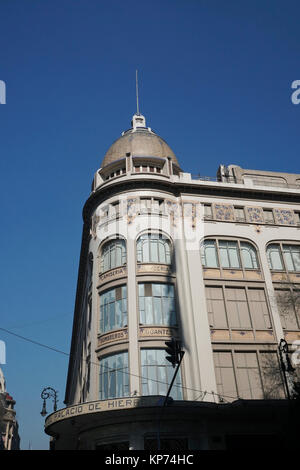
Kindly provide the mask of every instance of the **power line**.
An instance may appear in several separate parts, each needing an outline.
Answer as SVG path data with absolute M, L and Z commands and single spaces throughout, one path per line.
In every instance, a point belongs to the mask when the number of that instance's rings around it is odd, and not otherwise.
M 44 344 L 26 337 L 20 335 L 10 331 L 4 328 L 0 327 L 0 330 L 18 338 L 36 345 L 44 348 L 58 353 L 66 356 L 71 357 L 71 354 L 65 352 L 58 349 Z M 195 401 L 199 400 L 200 397 L 202 397 L 202 402 L 206 395 L 218 396 L 216 397 L 222 398 L 237 399 L 237 396 L 233 397 L 231 396 L 221 395 L 215 392 L 210 392 L 192 388 L 184 386 L 183 384 L 177 385 L 179 384 L 174 384 L 174 387 L 181 388 L 187 390 L 196 392 L 200 394 Z M 122 372 L 131 376 L 136 377 L 143 380 L 151 381 L 157 383 L 166 385 L 166 383 L 158 380 L 144 377 L 140 375 L 129 372 L 124 370 Z M 100 362 L 97 363 L 90 360 L 90 364 L 96 365 L 96 366 L 100 367 Z M 109 371 L 116 370 L 106 366 L 101 365 Z M 81 362 L 84 363 L 87 361 L 82 359 Z M 250 387 L 249 389 L 242 391 L 250 391 Z
M 0 326 L 0 330 L 17 337 L 31 343 L 42 347 L 56 352 L 67 356 L 70 356 L 70 354 L 52 347 L 36 341 L 25 337 L 17 334 L 1 327 Z

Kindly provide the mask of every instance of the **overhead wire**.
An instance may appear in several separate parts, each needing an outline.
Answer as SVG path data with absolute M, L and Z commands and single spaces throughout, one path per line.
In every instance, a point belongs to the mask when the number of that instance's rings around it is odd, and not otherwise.
M 20 335 L 2 327 L 0 327 L 0 331 L 3 331 L 18 338 L 44 348 L 63 355 L 71 358 L 71 354 L 61 350 L 29 338 Z M 232 400 L 235 400 L 239 398 L 238 396 L 228 396 L 219 394 L 215 392 L 210 392 L 189 387 L 187 387 L 182 384 L 178 384 L 174 383 L 174 387 L 180 388 L 191 391 L 195 392 L 200 393 L 199 397 L 194 401 L 198 401 L 202 395 L 202 402 L 206 395 L 212 395 L 214 399 L 215 395 L 216 396 L 223 399 L 228 398 Z M 144 380 L 151 381 L 157 383 L 166 385 L 166 383 L 152 378 L 146 377 L 124 370 L 122 372 L 131 376 Z M 96 365 L 96 366 L 100 367 L 100 362 L 97 363 L 90 360 L 90 364 Z M 116 370 L 106 366 L 101 365 L 109 371 Z M 82 359 L 81 362 L 86 363 L 86 359 Z M 248 391 L 248 389 L 242 391 Z

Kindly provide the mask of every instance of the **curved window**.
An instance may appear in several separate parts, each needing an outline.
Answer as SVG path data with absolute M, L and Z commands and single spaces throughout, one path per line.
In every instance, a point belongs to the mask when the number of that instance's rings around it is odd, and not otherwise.
M 243 265 L 245 269 L 258 269 L 258 263 L 256 250 L 252 244 L 245 242 L 240 242 L 241 255 L 243 263 Z
M 176 324 L 175 300 L 174 295 L 174 286 L 171 284 L 145 283 L 147 284 L 139 284 L 139 299 L 140 321 L 141 324 L 160 325 L 171 326 Z
M 141 349 L 142 383 L 142 395 L 166 395 L 174 374 L 174 370 L 171 364 L 166 359 L 166 354 L 164 349 Z M 173 399 L 178 400 L 182 399 L 181 371 L 179 370 L 170 395 L 171 395 Z
M 117 240 L 112 240 L 107 242 L 102 248 L 101 253 L 101 273 L 111 269 L 124 265 L 126 262 L 126 248 L 125 241 L 120 239 L 115 239 Z
M 154 234 L 148 233 L 140 236 L 137 242 L 137 261 L 143 263 L 156 263 L 171 264 L 171 244 L 168 238 L 161 234 Z
M 296 272 L 300 271 L 300 245 L 293 245 L 287 244 L 276 243 L 270 244 L 267 248 L 267 255 L 269 266 L 271 270 L 285 270 L 289 272 Z
M 129 396 L 129 384 L 128 361 L 128 352 L 123 352 L 121 353 L 115 354 L 105 357 L 100 360 L 100 400 L 105 400 L 109 399 L 122 397 Z
M 283 265 L 281 254 L 280 246 L 277 244 L 272 244 L 267 247 L 267 256 L 269 264 L 270 269 L 273 270 L 284 270 Z
M 204 267 L 212 268 L 216 268 L 220 266 L 223 268 L 238 269 L 257 269 L 259 268 L 256 250 L 253 245 L 247 242 L 226 240 L 222 240 L 206 239 L 201 246 L 201 253 L 202 263 Z
M 105 292 L 100 295 L 100 333 L 104 333 L 111 330 L 121 328 L 127 326 L 127 286 L 121 286 L 116 288 L 111 289 Z

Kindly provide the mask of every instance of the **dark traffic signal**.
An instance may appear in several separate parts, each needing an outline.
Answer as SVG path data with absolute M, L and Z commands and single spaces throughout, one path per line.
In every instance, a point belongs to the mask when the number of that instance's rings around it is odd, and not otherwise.
M 181 358 L 181 353 L 182 353 L 179 341 L 172 337 L 170 341 L 166 341 L 165 344 L 167 346 L 165 350 L 168 355 L 166 358 L 172 365 L 173 367 L 180 362 Z

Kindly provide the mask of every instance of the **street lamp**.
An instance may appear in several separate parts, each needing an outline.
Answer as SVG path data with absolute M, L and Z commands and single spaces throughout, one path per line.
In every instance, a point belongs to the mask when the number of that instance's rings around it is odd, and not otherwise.
M 289 357 L 288 344 L 286 340 L 282 339 L 281 339 L 279 343 L 278 348 L 280 356 L 281 367 L 283 372 L 284 378 L 287 394 L 288 399 L 290 399 L 290 393 L 286 373 L 293 373 L 294 369 L 292 365 Z M 285 361 L 284 358 L 284 354 L 285 356 Z
M 44 388 L 41 394 L 41 398 L 43 399 L 43 405 L 42 409 L 41 414 L 43 417 L 46 416 L 47 412 L 46 407 L 46 400 L 51 397 L 53 398 L 53 404 L 54 402 L 53 409 L 54 413 L 57 409 L 57 402 L 58 402 L 57 398 L 57 394 L 58 392 L 51 387 L 46 387 L 48 388 Z

